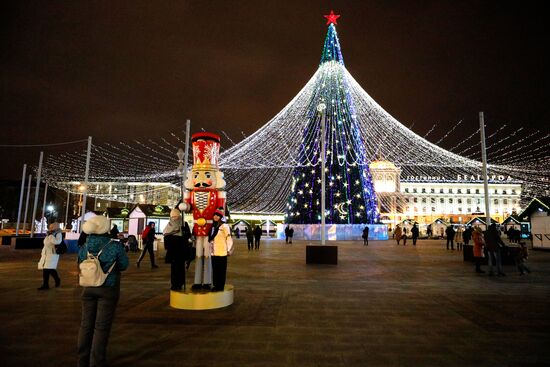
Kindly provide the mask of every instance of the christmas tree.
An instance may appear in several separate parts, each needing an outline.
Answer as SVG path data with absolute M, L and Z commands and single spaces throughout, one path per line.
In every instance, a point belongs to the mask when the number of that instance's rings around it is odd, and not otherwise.
M 376 223 L 379 219 L 376 198 L 365 154 L 365 142 L 361 137 L 348 81 L 335 25 L 338 17 L 331 10 L 331 14 L 326 16 L 328 28 L 318 72 L 306 110 L 308 123 L 302 134 L 297 167 L 293 169 L 291 190 L 286 207 L 286 222 L 293 224 L 315 224 L 321 222 L 321 139 L 325 139 L 326 148 L 325 167 L 326 186 L 325 207 L 325 219 L 327 224 L 345 224 Z M 321 137 L 321 121 L 324 113 L 325 123 L 325 136 Z M 319 104 L 324 104 L 327 108 L 322 112 L 318 110 Z

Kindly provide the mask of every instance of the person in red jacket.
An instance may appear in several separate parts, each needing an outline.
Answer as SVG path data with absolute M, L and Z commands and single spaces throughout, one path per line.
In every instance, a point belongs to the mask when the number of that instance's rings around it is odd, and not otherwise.
M 143 248 L 142 252 L 137 262 L 137 267 L 139 267 L 141 262 L 144 257 L 146 252 L 149 252 L 150 259 L 152 268 L 159 268 L 155 263 L 154 249 L 155 231 L 155 222 L 149 222 L 142 234 L 142 238 Z

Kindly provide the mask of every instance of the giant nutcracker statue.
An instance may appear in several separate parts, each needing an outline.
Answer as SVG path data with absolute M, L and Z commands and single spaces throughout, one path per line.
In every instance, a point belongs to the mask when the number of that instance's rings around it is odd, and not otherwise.
M 216 134 L 205 132 L 201 132 L 192 135 L 193 165 L 187 176 L 185 183 L 186 191 L 180 209 L 187 212 L 192 212 L 194 221 L 193 232 L 196 238 L 196 252 L 195 277 L 192 289 L 197 290 L 201 289 L 210 290 L 212 282 L 212 269 L 208 236 L 212 223 L 213 214 L 217 209 L 225 213 L 226 195 L 223 174 L 218 167 L 220 143 L 220 137 Z

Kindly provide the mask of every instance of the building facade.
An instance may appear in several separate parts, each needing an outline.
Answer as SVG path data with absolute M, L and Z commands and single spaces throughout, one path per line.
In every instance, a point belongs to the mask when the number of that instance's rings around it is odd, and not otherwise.
M 485 214 L 485 191 L 482 177 L 478 175 L 457 175 L 453 177 L 435 176 L 407 176 L 401 177 L 401 171 L 393 163 L 385 161 L 376 161 L 371 163 L 370 168 L 379 201 L 379 208 L 381 216 L 383 222 L 392 225 L 411 218 L 421 224 L 429 224 L 440 218 L 450 223 L 465 223 L 475 217 Z M 491 217 L 500 223 L 510 215 L 521 211 L 520 203 L 522 183 L 505 176 L 489 176 L 488 181 Z

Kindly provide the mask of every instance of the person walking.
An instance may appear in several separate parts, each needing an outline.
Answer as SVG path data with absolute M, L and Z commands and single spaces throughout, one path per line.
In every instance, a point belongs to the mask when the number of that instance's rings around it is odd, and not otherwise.
M 428 239 L 431 238 L 432 234 L 432 226 L 430 223 L 427 227 L 427 235 Z
M 211 290 L 213 292 L 225 291 L 224 290 L 226 280 L 227 264 L 227 257 L 233 253 L 233 242 L 230 229 L 228 225 L 222 222 L 223 214 L 220 210 L 215 210 L 213 217 L 213 222 L 209 232 L 208 239 L 211 249 L 212 268 L 213 272 L 212 276 L 213 286 Z
M 247 226 L 246 231 L 247 242 L 248 250 L 253 250 L 254 242 L 253 244 L 254 238 L 254 233 L 251 227 L 252 226 Z
M 416 223 L 415 223 L 412 228 L 411 231 L 413 246 L 416 246 L 416 243 L 419 236 L 419 229 Z
M 259 226 L 257 224 L 254 230 L 254 235 L 255 243 L 254 243 L 256 251 L 257 250 L 259 250 L 260 244 L 260 239 L 262 234 L 262 230 Z
M 447 237 L 446 238 L 446 249 L 449 250 L 449 243 L 452 251 L 454 251 L 454 243 L 455 231 L 452 226 L 453 225 L 449 225 L 446 229 L 445 232 Z
M 401 239 L 403 240 L 403 245 L 406 246 L 407 236 L 407 228 L 404 227 L 402 231 Z
M 400 245 L 400 241 L 403 233 L 401 228 L 400 225 L 397 225 L 394 232 L 394 237 L 397 243 L 397 245 Z
M 488 251 L 488 255 L 489 275 L 491 276 L 495 275 L 493 270 L 493 266 L 495 266 L 497 271 L 497 276 L 505 276 L 505 274 L 502 270 L 501 255 L 501 250 L 506 246 L 500 237 L 500 236 L 495 224 L 494 223 L 489 226 L 489 228 L 484 234 L 485 245 Z
M 139 269 L 140 263 L 144 257 L 146 252 L 149 252 L 150 259 L 152 268 L 159 268 L 155 263 L 154 249 L 155 231 L 155 223 L 150 221 L 142 233 L 143 249 L 138 260 L 136 264 Z
M 47 235 L 43 241 L 43 248 L 41 253 L 41 257 L 38 263 L 38 269 L 42 270 L 43 278 L 43 283 L 37 290 L 49 290 L 49 280 L 50 274 L 54 280 L 56 288 L 60 286 L 61 281 L 56 269 L 57 267 L 60 255 L 56 253 L 56 249 L 55 246 L 61 244 L 62 240 L 62 232 L 59 223 L 51 223 L 49 226 Z
M 285 234 L 285 243 L 288 244 L 289 242 L 289 233 L 290 229 L 288 225 L 285 228 L 284 232 Z
M 116 224 L 114 224 L 110 232 L 110 235 L 112 239 L 117 239 L 118 237 L 119 232 L 118 227 Z
M 455 239 L 454 237 L 457 246 L 457 250 L 460 251 L 463 249 L 463 234 L 464 230 L 463 230 L 462 226 L 459 226 L 456 231 L 455 235 Z
M 107 272 L 114 263 L 115 265 L 101 286 L 95 287 L 84 287 L 81 295 L 82 305 L 81 323 L 78 335 L 78 367 L 101 366 L 106 366 L 106 355 L 109 336 L 114 318 L 116 308 L 120 295 L 120 288 L 121 272 L 127 269 L 129 262 L 124 246 L 120 242 L 111 239 L 109 231 L 109 219 L 101 215 L 88 219 L 81 228 L 88 234 L 86 244 L 79 250 L 78 259 L 79 264 L 88 258 L 88 253 L 98 257 L 103 272 Z
M 476 273 L 485 273 L 481 268 L 481 263 L 484 256 L 483 248 L 484 244 L 483 234 L 480 227 L 476 226 L 472 232 L 473 248 L 473 254 L 475 265 L 475 269 Z
M 289 244 L 292 244 L 293 236 L 294 232 L 294 228 L 290 227 L 289 230 Z
M 362 237 L 364 241 L 364 246 L 368 246 L 369 226 L 365 226 L 362 233 Z

